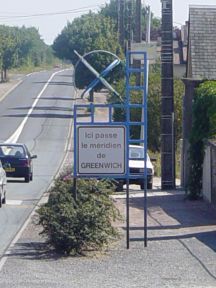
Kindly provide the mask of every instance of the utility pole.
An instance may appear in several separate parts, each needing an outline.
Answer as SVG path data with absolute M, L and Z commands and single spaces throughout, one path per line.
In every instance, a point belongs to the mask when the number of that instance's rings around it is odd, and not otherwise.
M 127 17 L 128 21 L 127 30 L 127 45 L 126 50 L 131 50 L 132 34 L 132 0 L 128 0 L 130 1 L 127 1 Z
M 141 15 L 142 5 L 141 0 L 136 0 L 136 9 L 135 26 L 135 30 L 134 39 L 136 43 L 141 43 L 142 41 L 141 21 Z M 134 59 L 133 62 L 133 67 L 136 68 L 140 69 L 141 65 L 141 61 L 137 59 Z M 141 82 L 141 75 L 140 73 L 136 73 L 136 86 L 140 86 Z
M 151 40 L 150 41 L 151 31 L 151 11 L 150 6 L 147 6 L 146 9 L 147 14 L 146 15 L 146 43 L 148 43 L 149 44 Z
M 141 17 L 142 7 L 141 0 L 136 0 L 136 9 L 135 26 L 135 32 L 134 39 L 136 43 L 141 43 L 142 39 L 141 22 Z
M 118 0 L 118 26 L 119 42 L 120 44 L 123 49 L 125 48 L 125 23 L 124 19 L 125 15 L 125 0 Z
M 175 189 L 175 149 L 174 126 L 174 98 L 173 75 L 173 21 L 172 0 L 161 0 L 162 4 L 162 29 L 161 52 L 161 117 L 161 189 Z

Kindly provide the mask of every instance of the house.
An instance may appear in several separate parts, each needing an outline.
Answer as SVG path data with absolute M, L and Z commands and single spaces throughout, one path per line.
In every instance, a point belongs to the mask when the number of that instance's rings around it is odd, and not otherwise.
M 181 30 L 177 29 L 176 29 L 173 34 L 173 59 L 174 73 L 174 77 L 180 79 L 185 76 L 186 72 L 186 64 L 187 46 L 183 40 L 182 39 L 182 35 Z M 161 37 L 157 37 L 157 41 L 152 41 L 149 43 L 147 43 L 143 41 L 140 43 L 131 42 L 131 50 L 134 51 L 146 51 L 148 56 L 149 64 L 153 64 L 160 63 L 161 59 Z
M 189 171 L 188 172 L 189 166 L 188 153 L 190 133 L 192 125 L 192 103 L 196 87 L 205 80 L 216 80 L 216 32 L 216 6 L 208 5 L 193 5 L 189 6 L 188 39 L 188 46 L 187 63 L 186 76 L 183 80 L 185 87 L 185 93 L 183 101 L 183 142 L 182 165 L 182 177 L 181 181 L 183 187 L 187 187 Z

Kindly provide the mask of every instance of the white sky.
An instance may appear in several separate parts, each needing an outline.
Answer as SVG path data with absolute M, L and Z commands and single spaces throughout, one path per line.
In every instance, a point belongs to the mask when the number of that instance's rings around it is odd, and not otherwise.
M 71 22 L 76 17 L 77 17 L 91 9 L 97 10 L 100 6 L 109 1 L 99 0 L 82 0 L 78 1 L 70 0 L 63 0 L 59 1 L 51 0 L 35 0 L 37 1 L 22 0 L 16 1 L 9 0 L 5 1 L 2 1 L 0 13 L 0 24 L 3 24 L 11 26 L 16 26 L 37 27 L 42 38 L 47 44 L 52 44 L 54 40 L 66 25 L 68 21 Z M 216 5 L 216 0 L 173 0 L 174 24 L 178 23 L 183 24 L 188 18 L 188 11 L 189 5 Z M 144 3 L 150 5 L 155 16 L 161 17 L 161 0 L 143 0 Z M 76 9 L 80 9 L 80 11 L 76 11 L 76 13 L 71 13 L 59 14 L 59 12 L 73 10 Z M 58 14 L 50 16 L 47 15 L 43 16 L 30 16 L 36 14 L 46 14 L 49 13 Z M 22 16 L 29 16 L 27 17 L 20 17 Z M 88 7 L 90 8 L 83 8 Z

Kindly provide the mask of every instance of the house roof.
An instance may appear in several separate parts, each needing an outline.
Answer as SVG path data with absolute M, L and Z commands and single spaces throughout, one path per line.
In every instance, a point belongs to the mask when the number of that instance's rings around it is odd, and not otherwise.
M 188 73 L 187 77 L 192 78 L 197 80 L 202 79 L 207 79 L 211 80 L 216 79 L 216 38 L 216 6 L 208 5 L 210 6 L 202 5 L 191 5 L 189 8 L 189 42 Z

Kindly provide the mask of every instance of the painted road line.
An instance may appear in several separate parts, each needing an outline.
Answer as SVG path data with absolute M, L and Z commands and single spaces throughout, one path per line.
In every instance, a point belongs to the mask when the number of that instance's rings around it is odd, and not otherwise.
M 54 73 L 53 73 L 46 83 L 43 88 L 37 96 L 35 100 L 32 105 L 27 114 L 23 120 L 20 125 L 16 130 L 5 142 L 8 143 L 16 143 L 29 117 L 33 111 L 37 104 L 41 96 L 44 92 L 48 86 L 54 76 L 59 73 L 65 71 L 65 69 L 63 70 L 58 71 Z
M 19 205 L 22 205 L 23 201 L 21 200 L 11 200 L 7 199 L 6 202 L 7 205 L 17 205 L 15 206 Z

